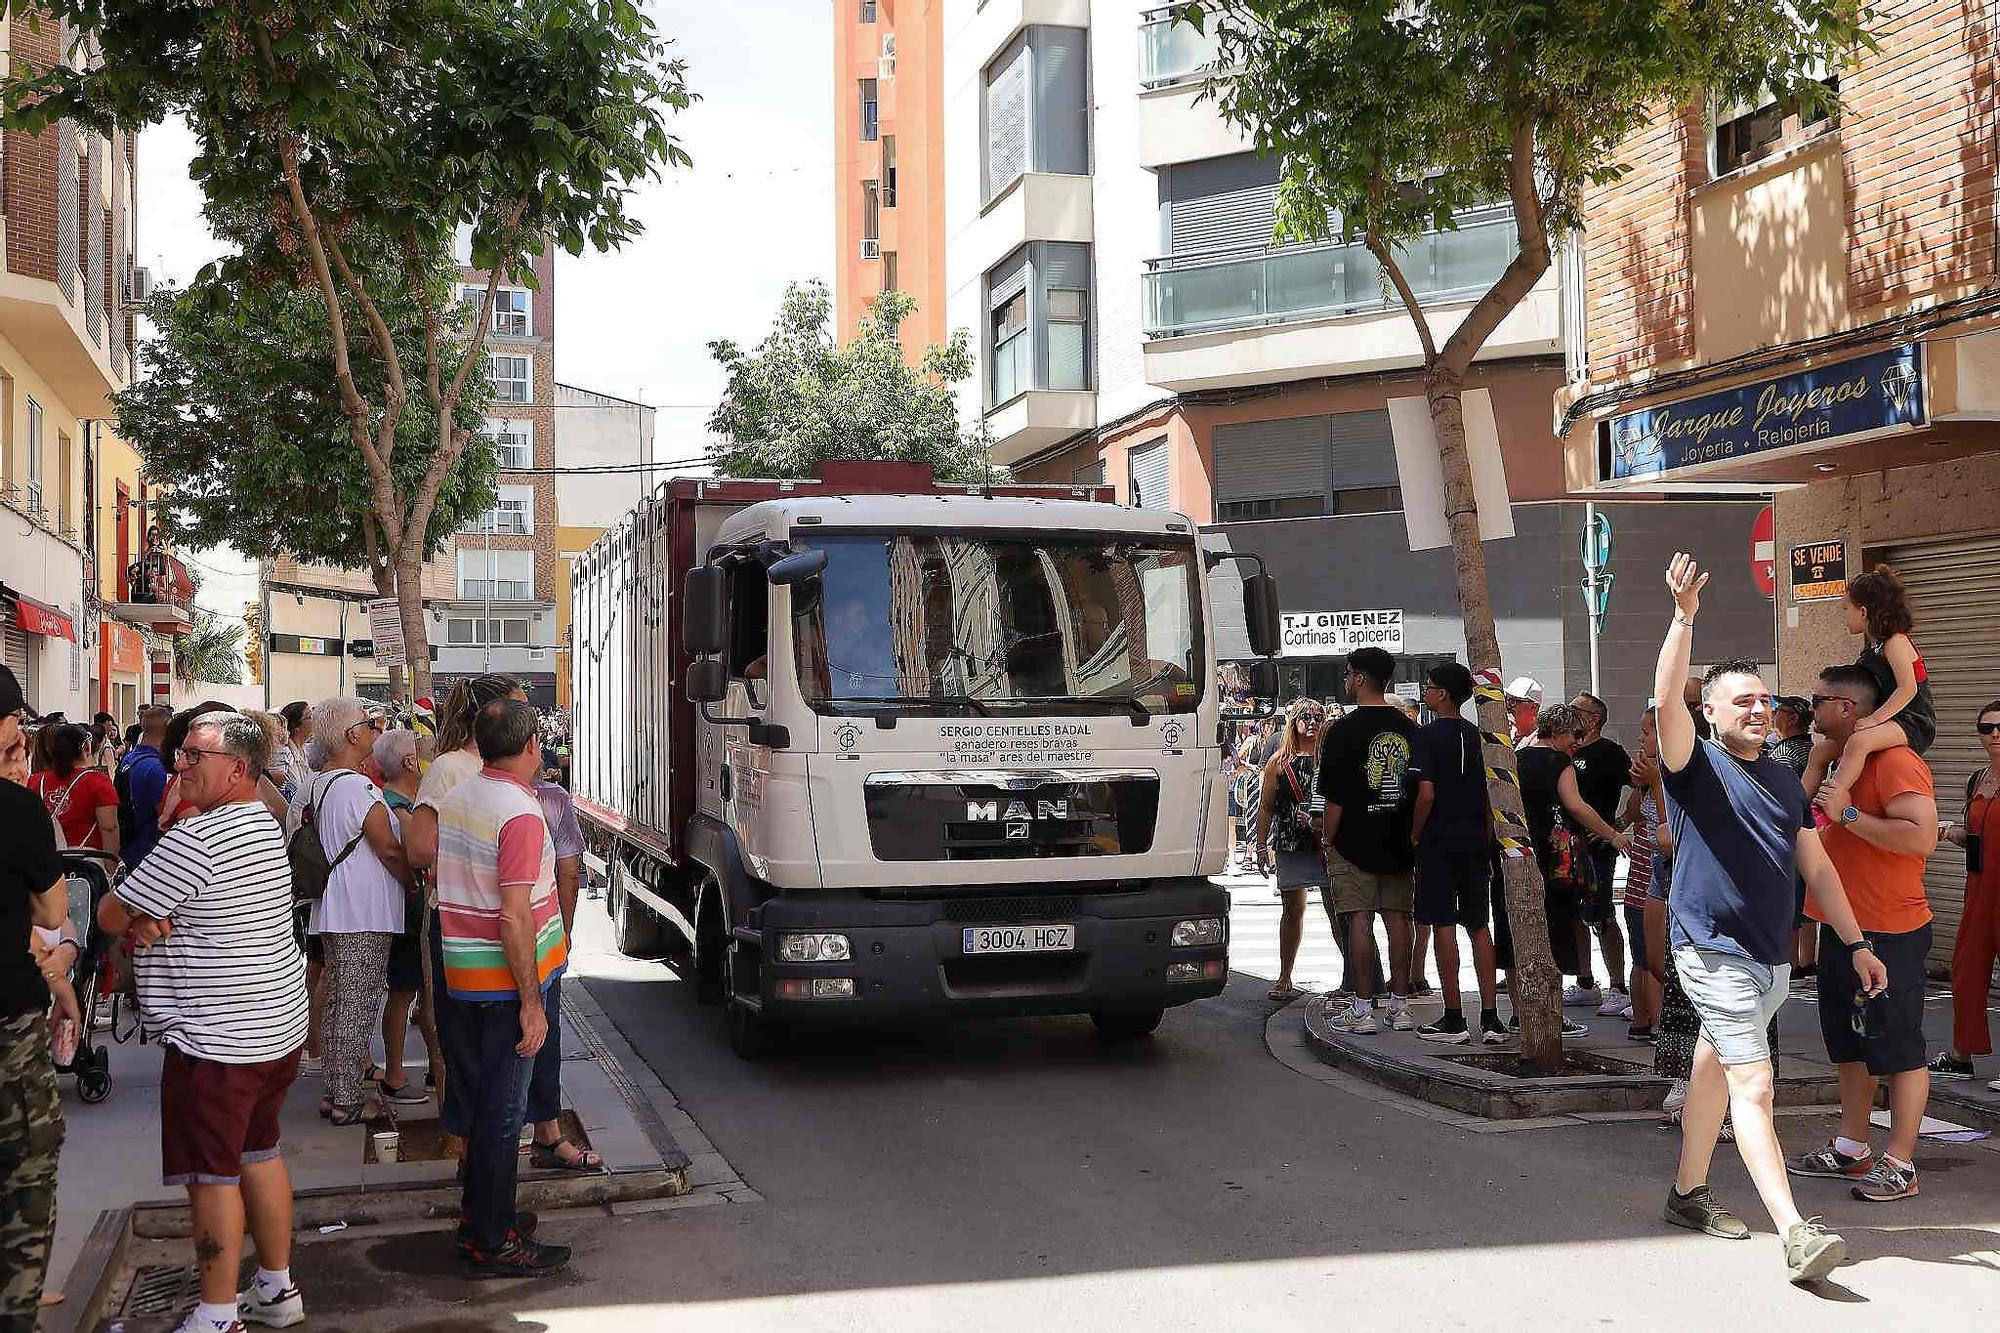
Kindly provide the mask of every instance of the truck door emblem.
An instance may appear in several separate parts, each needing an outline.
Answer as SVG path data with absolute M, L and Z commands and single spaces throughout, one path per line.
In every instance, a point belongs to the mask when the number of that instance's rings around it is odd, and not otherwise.
M 859 731 L 852 723 L 847 723 L 837 730 L 835 738 L 841 750 L 846 751 L 852 751 L 858 743 Z
M 1025 840 L 1029 837 L 1030 825 L 1024 822 L 1015 822 L 1007 824 L 1005 836 L 1007 840 Z
M 1183 736 L 1182 725 L 1177 721 L 1170 721 L 1163 725 L 1160 735 L 1163 748 L 1171 750 L 1179 748 Z

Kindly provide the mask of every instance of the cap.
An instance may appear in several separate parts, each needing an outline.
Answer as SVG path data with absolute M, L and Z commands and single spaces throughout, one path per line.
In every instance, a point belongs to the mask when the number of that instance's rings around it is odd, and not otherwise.
M 1793 712 L 1802 715 L 1809 715 L 1812 711 L 1810 701 L 1802 696 L 1780 696 L 1774 702 L 1774 710 L 1781 710 Z
M 1539 706 L 1543 701 L 1543 687 L 1532 678 L 1523 676 L 1515 679 L 1506 687 L 1505 694 L 1510 699 L 1530 701 Z
M 431 696 L 420 696 L 414 700 L 415 711 L 427 714 L 434 714 L 434 705 Z
M 38 716 L 28 705 L 18 678 L 10 667 L 0 664 L 0 718 L 17 713 L 24 713 L 29 721 L 38 720 Z

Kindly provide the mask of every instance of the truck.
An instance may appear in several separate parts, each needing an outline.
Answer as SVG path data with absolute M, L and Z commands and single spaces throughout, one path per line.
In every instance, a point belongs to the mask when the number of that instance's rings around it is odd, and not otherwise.
M 618 948 L 631 956 L 669 957 L 703 1002 L 724 1006 L 732 1048 L 755 1058 L 796 1030 L 828 1025 L 897 1027 L 970 1015 L 1088 1014 L 1108 1039 L 1150 1034 L 1167 1008 L 1219 993 L 1227 981 L 1228 897 L 1211 879 L 1225 859 L 1224 701 L 1215 680 L 1213 569 L 1229 568 L 1251 652 L 1273 655 L 1278 632 L 1277 589 L 1254 556 L 1208 551 L 1185 515 L 1117 505 L 1103 486 L 946 484 L 920 465 L 852 462 L 798 480 L 672 479 L 660 484 L 572 566 L 572 793 L 603 875 Z

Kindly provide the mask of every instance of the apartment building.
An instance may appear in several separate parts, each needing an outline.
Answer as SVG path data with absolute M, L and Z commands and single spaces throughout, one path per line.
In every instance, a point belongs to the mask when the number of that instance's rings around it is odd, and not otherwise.
M 458 677 L 501 671 L 519 678 L 538 707 L 555 706 L 558 584 L 557 545 L 555 339 L 553 253 L 545 249 L 532 264 L 532 280 L 503 281 L 497 289 L 485 348 L 494 394 L 484 429 L 501 459 L 496 503 L 452 537 L 421 578 L 433 657 L 433 688 L 440 697 Z M 377 592 L 365 571 L 343 571 L 283 559 L 265 564 L 267 680 L 275 704 L 343 692 L 387 699 L 390 673 L 372 660 L 365 605 Z M 476 311 L 489 275 L 472 267 L 461 236 L 460 294 L 469 310 Z
M 559 382 L 555 385 L 556 407 L 561 424 L 559 460 L 564 469 L 599 467 L 618 470 L 565 472 L 555 479 L 560 526 L 556 528 L 556 704 L 569 707 L 573 637 L 569 591 L 571 564 L 667 475 L 637 465 L 655 462 L 655 409 L 636 401 Z
M 1577 382 L 1557 399 L 1570 488 L 1605 499 L 1735 489 L 1776 493 L 1770 542 L 1780 687 L 1805 695 L 1822 666 L 1856 656 L 1841 613 L 1845 578 L 1887 561 L 1908 581 L 1939 716 L 1939 737 L 1927 756 L 1948 809 L 1982 759 L 1972 724 L 1994 695 L 2000 649 L 2000 235 L 1994 222 L 1997 118 L 1993 19 L 1976 6 L 1899 0 L 1883 5 L 1874 48 L 1827 75 L 1840 94 L 1837 117 L 1766 99 L 1735 106 L 1666 108 L 1625 147 L 1632 172 L 1590 199 L 1583 259 L 1587 299 Z M 1937 920 L 1935 964 L 1948 958 L 1962 905 L 1965 859 L 1951 849 L 1934 859 L 1928 892 Z M 1685 538 L 1702 556 L 1734 540 L 1689 523 Z
M 1261 555 L 1279 579 L 1284 611 L 1302 626 L 1345 612 L 1395 612 L 1399 681 L 1411 688 L 1429 664 L 1466 653 L 1449 552 L 1409 550 L 1396 439 L 1428 418 L 1391 413 L 1398 400 L 1420 399 L 1420 346 L 1411 322 L 1361 245 L 1273 243 L 1278 170 L 1200 96 L 1216 69 L 1213 45 L 1180 18 L 1182 7 L 1129 0 L 990 0 L 951 9 L 944 36 L 948 325 L 977 329 L 978 378 L 961 389 L 963 411 L 984 420 L 999 460 L 1025 480 L 1106 482 L 1125 503 L 1178 509 L 1204 525 L 1210 542 Z M 1470 382 L 1484 434 L 1504 463 L 1515 534 L 1486 546 L 1507 671 L 1539 678 L 1552 697 L 1597 685 L 1628 733 L 1650 689 L 1650 664 L 1616 648 L 1654 620 L 1614 594 L 1597 626 L 1584 597 L 1580 547 L 1586 523 L 1614 528 L 1611 584 L 1645 588 L 1645 562 L 1665 557 L 1674 535 L 1638 512 L 1603 518 L 1569 495 L 1548 402 L 1565 382 L 1562 274 L 1553 269 L 1494 333 Z M 1441 340 L 1512 259 L 1515 247 L 1512 210 L 1503 199 L 1410 247 L 1404 264 Z M 1719 580 L 1710 614 L 1718 642 L 1761 660 L 1769 656 L 1770 610 L 1749 579 L 1747 537 L 1758 506 L 1725 499 L 1704 520 L 1745 533 L 1737 581 Z M 1283 662 L 1283 692 L 1335 697 L 1343 691 L 1339 637 L 1300 634 Z
M 128 569 L 148 547 L 152 499 L 135 453 L 110 430 L 111 398 L 134 374 L 134 305 L 144 296 L 145 273 L 135 265 L 136 141 L 126 134 L 96 135 L 64 122 L 37 135 L 5 130 L 0 212 L 0 509 L 0 658 L 16 671 L 36 708 L 82 719 L 104 709 L 128 721 L 140 703 L 171 680 L 172 635 L 189 629 L 185 571 L 158 550 L 154 562 L 166 575 L 129 587 Z M 91 59 L 67 26 L 19 9 L 0 18 L 0 42 L 8 60 Z
M 870 303 L 881 291 L 900 290 L 916 300 L 916 313 L 898 331 L 907 358 L 914 364 L 927 345 L 946 341 L 943 93 L 942 32 L 949 0 L 834 0 L 835 190 L 837 253 L 835 296 L 840 336 L 851 336 Z

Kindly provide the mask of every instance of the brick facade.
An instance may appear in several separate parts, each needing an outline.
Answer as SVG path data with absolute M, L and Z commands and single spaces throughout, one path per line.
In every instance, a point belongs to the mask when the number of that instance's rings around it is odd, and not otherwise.
M 1995 263 L 1996 80 L 1994 19 L 1977 0 L 1921 0 L 1888 6 L 1890 12 L 1875 32 L 1881 48 L 1842 78 L 1842 142 L 1846 183 L 1849 299 L 1857 310 L 1993 279 Z
M 1586 192 L 1585 266 L 1587 362 L 1593 379 L 1621 378 L 1643 367 L 1685 359 L 1693 354 L 1690 190 L 1707 176 L 1706 130 L 1699 114 L 1661 107 L 1647 127 L 1627 142 L 1621 158 L 1631 169 L 1620 180 Z

